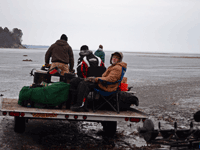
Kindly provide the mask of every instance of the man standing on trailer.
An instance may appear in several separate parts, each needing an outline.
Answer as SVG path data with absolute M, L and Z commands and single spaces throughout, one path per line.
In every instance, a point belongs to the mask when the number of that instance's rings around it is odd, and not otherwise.
M 50 69 L 54 68 L 55 67 L 59 67 L 57 68 L 61 69 L 61 75 L 64 75 L 64 73 L 74 72 L 74 68 L 73 70 L 74 64 L 74 55 L 71 47 L 68 43 L 68 37 L 64 34 L 63 33 L 59 41 L 58 39 L 54 44 L 53 43 L 47 51 L 45 55 L 45 66 L 49 66 L 49 61 L 50 57 L 52 57 L 51 61 L 52 63 Z

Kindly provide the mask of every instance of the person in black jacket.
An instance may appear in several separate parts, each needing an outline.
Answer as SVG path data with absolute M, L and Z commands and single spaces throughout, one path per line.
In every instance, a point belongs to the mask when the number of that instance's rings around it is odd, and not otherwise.
M 99 76 L 99 72 L 101 75 L 106 69 L 103 62 L 102 61 L 99 57 L 94 55 L 89 49 L 87 45 L 83 45 L 82 47 L 81 45 L 79 56 L 80 54 L 79 60 L 78 58 L 77 68 L 77 72 L 78 78 L 75 78 L 70 81 L 70 92 L 71 98 L 70 98 L 72 103 L 71 104 L 72 106 L 75 102 L 76 104 L 77 94 L 77 87 L 81 81 L 84 81 L 88 76 L 92 75 L 92 76 L 96 74 L 96 72 Z M 96 66 L 98 70 L 94 69 Z M 90 84 L 89 82 L 88 84 Z
M 96 56 L 91 52 L 93 51 L 90 51 L 87 45 L 83 45 L 82 47 L 81 45 L 79 56 L 80 54 L 80 58 L 78 59 L 77 68 L 77 73 L 78 77 L 85 78 L 89 76 L 87 76 L 88 74 L 88 68 L 91 67 L 95 67 L 100 66 L 105 67 L 103 62 L 100 57 Z

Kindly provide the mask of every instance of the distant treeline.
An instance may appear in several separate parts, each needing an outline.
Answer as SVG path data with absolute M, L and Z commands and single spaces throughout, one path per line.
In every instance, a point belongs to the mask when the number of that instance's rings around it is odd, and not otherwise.
M 49 48 L 49 46 L 37 45 L 28 45 L 24 44 L 25 45 L 22 45 L 28 49 L 45 49 Z
M 26 48 L 21 44 L 22 40 L 22 36 L 23 34 L 21 30 L 17 28 L 15 28 L 11 31 L 6 27 L 3 29 L 1 26 L 0 28 L 0 48 Z

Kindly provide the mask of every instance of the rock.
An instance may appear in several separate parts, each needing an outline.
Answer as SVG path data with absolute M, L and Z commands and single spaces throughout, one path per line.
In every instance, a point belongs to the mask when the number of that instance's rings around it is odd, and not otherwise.
M 22 60 L 25 61 L 33 61 L 30 59 L 24 59 L 26 60 Z

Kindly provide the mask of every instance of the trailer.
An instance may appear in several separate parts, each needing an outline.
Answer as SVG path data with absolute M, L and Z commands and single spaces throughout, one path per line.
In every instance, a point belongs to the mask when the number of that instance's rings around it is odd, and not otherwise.
M 99 110 L 95 112 L 93 112 L 90 108 L 89 112 L 75 112 L 65 108 L 64 107 L 60 108 L 51 109 L 24 107 L 18 104 L 18 99 L 6 98 L 1 97 L 0 104 L 0 116 L 12 116 L 14 119 L 14 131 L 18 133 L 22 133 L 25 131 L 26 123 L 28 123 L 29 118 L 30 119 L 48 119 L 73 121 L 84 121 L 101 122 L 104 132 L 110 134 L 108 135 L 113 135 L 116 133 L 117 127 L 117 123 L 118 121 L 127 122 L 144 122 L 147 118 L 148 116 L 144 113 L 140 111 L 133 108 L 128 109 L 130 110 L 124 111 L 120 111 L 120 113 L 119 114 L 113 111 Z

